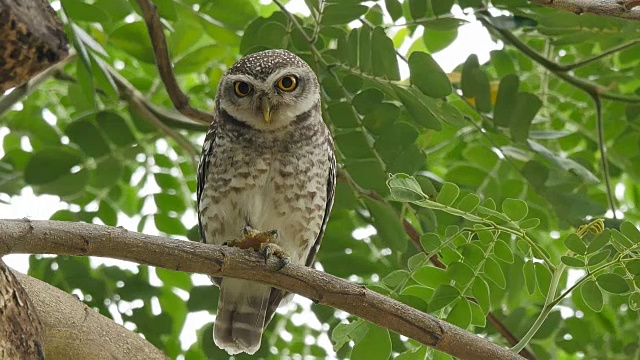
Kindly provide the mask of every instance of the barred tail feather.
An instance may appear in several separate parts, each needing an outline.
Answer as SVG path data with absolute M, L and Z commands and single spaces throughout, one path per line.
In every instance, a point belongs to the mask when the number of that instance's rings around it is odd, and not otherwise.
M 265 317 L 268 305 L 271 287 L 244 280 L 227 278 L 222 279 L 219 304 L 214 327 L 214 341 L 217 346 L 227 351 L 231 356 L 243 352 L 254 354 L 260 347 L 262 335 L 265 325 Z

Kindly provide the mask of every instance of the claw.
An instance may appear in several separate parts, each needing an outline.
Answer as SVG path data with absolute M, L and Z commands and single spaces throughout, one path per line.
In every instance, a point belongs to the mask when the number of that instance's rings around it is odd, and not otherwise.
M 281 266 L 276 270 L 279 271 L 283 269 L 289 264 L 290 260 L 290 258 L 288 257 L 286 257 L 282 259 L 282 263 Z
M 264 258 L 265 264 L 266 264 L 268 260 L 272 253 L 272 251 L 271 247 L 267 246 L 265 246 L 264 253 Z

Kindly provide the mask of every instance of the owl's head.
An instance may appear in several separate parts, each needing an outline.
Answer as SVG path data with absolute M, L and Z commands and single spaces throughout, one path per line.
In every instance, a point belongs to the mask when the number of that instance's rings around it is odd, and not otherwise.
M 292 122 L 298 116 L 312 109 L 320 100 L 319 84 L 316 76 L 310 67 L 299 57 L 286 50 L 268 50 L 249 55 L 236 62 L 221 79 L 217 95 L 217 106 L 237 120 L 257 130 L 275 130 Z

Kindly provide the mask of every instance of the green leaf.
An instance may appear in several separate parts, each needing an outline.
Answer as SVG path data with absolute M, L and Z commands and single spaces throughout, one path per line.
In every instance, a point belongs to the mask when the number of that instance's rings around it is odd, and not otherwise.
M 512 116 L 513 110 L 518 98 L 519 79 L 517 75 L 513 74 L 509 74 L 503 78 L 500 82 L 495 105 L 493 120 L 496 126 L 508 127 L 512 120 Z
M 80 0 L 61 0 L 61 3 L 67 16 L 75 21 L 82 21 L 97 22 L 104 23 L 110 21 L 108 14 L 98 7 L 90 5 Z
M 434 251 L 440 247 L 442 243 L 442 242 L 438 234 L 432 233 L 426 233 L 421 236 L 420 242 L 421 241 L 422 246 L 425 251 L 429 253 Z
M 107 202 L 103 201 L 100 204 L 97 214 L 99 218 L 103 221 L 105 225 L 112 226 L 117 226 L 117 213 Z
M 338 351 L 343 345 L 352 340 L 358 342 L 365 337 L 368 332 L 369 328 L 369 324 L 361 320 L 357 320 L 347 324 L 341 323 L 336 326 L 333 330 L 331 335 L 331 339 L 334 343 L 334 351 Z
M 162 232 L 169 234 L 182 235 L 186 235 L 187 230 L 183 224 L 178 218 L 172 217 L 166 214 L 162 213 L 158 213 L 154 215 L 154 221 L 157 229 Z
M 473 54 L 468 57 L 463 66 L 462 71 L 461 86 L 464 96 L 468 98 L 475 98 L 475 101 L 477 109 L 483 112 L 489 112 L 491 108 L 490 93 L 490 87 L 489 80 L 486 74 L 479 66 L 477 55 Z
M 552 278 L 552 274 L 550 270 L 542 263 L 534 263 L 534 267 L 535 271 L 537 284 L 540 291 L 546 296 L 549 290 Z
M 351 359 L 356 360 L 386 360 L 390 358 L 392 346 L 390 336 L 388 330 L 377 326 L 373 324 L 369 324 L 369 329 L 365 337 L 360 341 L 355 344 L 351 354 Z
M 592 280 L 588 280 L 580 286 L 580 293 L 587 306 L 594 311 L 598 312 L 602 311 L 603 307 L 603 295 L 600 289 L 596 283 Z
M 545 147 L 533 141 L 530 140 L 526 142 L 531 149 L 549 161 L 555 166 L 578 176 L 587 184 L 594 185 L 599 183 L 601 181 L 595 175 L 586 168 L 573 160 L 562 157 L 555 154 Z
M 595 266 L 600 264 L 609 258 L 611 252 L 609 249 L 606 249 L 592 255 L 588 258 L 587 266 Z
M 485 314 L 489 312 L 490 306 L 490 292 L 489 287 L 485 280 L 479 277 L 476 277 L 473 283 L 471 288 L 471 292 L 474 297 Z
M 208 45 L 196 49 L 188 53 L 178 60 L 174 65 L 174 71 L 176 75 L 189 74 L 199 71 L 203 68 L 206 68 L 212 61 L 212 59 L 217 59 L 223 57 L 227 52 L 225 48 L 218 45 Z
M 383 77 L 389 80 L 400 80 L 400 74 L 396 54 L 396 50 L 391 39 L 386 35 L 385 30 L 381 27 L 376 27 L 372 33 L 372 50 L 375 54 L 372 58 L 372 69 L 373 75 Z
M 584 241 L 577 234 L 573 233 L 571 233 L 566 237 L 564 241 L 564 245 L 571 251 L 572 251 L 577 254 L 581 254 L 582 255 L 586 253 L 587 249 L 587 247 Z
M 447 182 L 443 184 L 443 185 L 436 199 L 438 203 L 448 206 L 452 205 L 457 198 L 460 191 L 457 185 Z
M 394 360 L 422 360 L 427 359 L 427 347 L 423 345 L 406 351 L 398 355 Z
M 71 141 L 75 143 L 88 155 L 92 157 L 99 157 L 110 152 L 110 148 L 105 139 L 93 121 L 82 119 L 72 123 L 66 128 L 65 133 Z
M 468 193 L 456 206 L 456 208 L 465 212 L 470 213 L 477 208 L 481 201 L 480 197 L 477 195 L 472 193 Z
M 507 243 L 501 240 L 497 240 L 494 244 L 494 247 L 493 251 L 497 258 L 506 263 L 510 264 L 514 262 L 514 258 L 512 250 Z
M 402 295 L 409 295 L 423 300 L 426 302 L 430 300 L 433 295 L 434 289 L 422 286 L 416 285 L 412 285 L 404 288 L 400 293 Z
M 422 0 L 408 0 L 411 17 L 415 19 L 413 20 L 422 18 L 426 16 L 427 10 L 427 2 L 426 2 Z
M 440 30 L 430 29 L 426 23 L 424 33 L 422 37 L 422 41 L 427 50 L 432 54 L 440 51 L 445 49 L 451 45 L 458 37 L 458 28 L 453 29 L 449 30 Z M 420 40 L 418 39 L 416 42 Z
M 109 188 L 115 185 L 122 175 L 124 169 L 121 161 L 114 157 L 109 156 L 100 160 L 96 163 L 96 168 L 91 179 L 91 185 L 97 188 Z
M 387 182 L 387 184 L 394 199 L 404 202 L 409 202 L 423 200 L 425 197 L 419 184 L 413 177 L 405 174 L 396 174 L 391 176 Z
M 359 114 L 366 115 L 370 111 L 377 105 L 381 103 L 384 97 L 383 93 L 376 89 L 371 88 L 363 91 L 357 94 L 353 99 L 353 105 Z
M 629 286 L 626 280 L 621 276 L 617 274 L 613 273 L 605 273 L 597 276 L 596 281 L 598 285 L 601 289 L 610 293 L 619 294 L 624 294 L 630 290 Z
M 187 210 L 187 206 L 182 196 L 176 195 L 172 195 L 168 193 L 158 193 L 153 195 L 154 200 L 160 212 L 167 212 L 174 211 L 178 213 L 182 213 Z
M 109 37 L 109 43 L 118 48 L 126 52 L 140 60 L 147 63 L 154 64 L 155 62 L 154 52 L 151 44 L 145 23 L 141 21 L 127 23 L 122 25 L 114 30 Z
M 371 36 L 371 27 L 367 25 L 363 25 L 359 30 L 358 28 L 359 34 L 359 66 L 362 72 L 368 73 L 372 73 L 371 65 L 372 61 Z
M 400 0 L 385 0 L 385 6 L 389 14 L 394 21 L 396 21 L 403 16 L 403 13 L 402 6 L 399 1 Z
M 529 93 L 518 93 L 516 102 L 511 114 L 510 128 L 511 136 L 514 141 L 523 143 L 527 140 L 529 133 L 529 129 L 534 118 L 537 113 L 542 106 L 542 102 L 536 95 Z
M 367 6 L 356 4 L 340 3 L 342 4 L 328 4 L 324 9 L 322 19 L 322 23 L 325 25 L 340 25 L 345 24 L 362 16 L 366 13 L 369 8 Z
M 426 128 L 438 131 L 442 129 L 442 126 L 435 116 L 432 111 L 427 108 L 415 95 L 404 89 L 396 86 L 394 90 L 399 99 L 416 123 Z
M 634 243 L 636 244 L 640 243 L 640 232 L 635 225 L 628 221 L 624 221 L 620 226 L 620 232 L 626 236 L 628 238 Z
M 60 147 L 47 148 L 37 152 L 29 159 L 24 171 L 24 179 L 27 184 L 36 185 L 47 183 L 58 179 L 66 175 L 70 174 L 70 170 L 75 166 L 80 164 L 84 160 L 82 155 L 79 151 L 67 146 L 58 146 Z
M 445 97 L 451 93 L 452 89 L 451 84 L 446 74 L 437 63 L 430 55 L 423 52 L 413 52 L 409 58 L 408 63 L 410 71 L 410 78 L 411 84 L 415 86 L 423 93 L 428 96 L 436 98 Z
M 445 270 L 431 266 L 425 265 L 414 272 L 412 276 L 414 280 L 423 285 L 435 289 L 440 285 L 449 283 L 450 280 L 445 271 Z
M 492 257 L 488 257 L 483 267 L 483 271 L 486 277 L 498 286 L 499 288 L 504 289 L 506 285 L 506 280 L 502 269 L 496 261 Z
M 585 263 L 584 260 L 575 257 L 567 256 L 562 256 L 561 258 L 561 262 L 568 266 L 577 268 L 581 268 L 585 267 Z
M 471 325 L 482 327 L 486 327 L 486 319 L 487 315 L 481 308 L 478 304 L 473 302 L 469 301 L 469 304 L 471 308 Z
M 395 270 L 383 278 L 382 281 L 384 284 L 392 288 L 394 288 L 404 282 L 409 276 L 410 275 L 408 271 L 404 270 Z
M 515 199 L 508 198 L 503 201 L 502 205 L 502 209 L 505 214 L 509 218 L 514 221 L 519 221 L 525 218 L 528 213 L 528 206 L 523 200 Z
M 373 218 L 373 224 L 378 232 L 378 234 L 392 249 L 400 251 L 405 251 L 407 246 L 408 240 L 398 215 L 393 208 L 390 207 L 383 203 L 367 198 L 365 198 L 365 202 Z
M 441 309 L 450 304 L 460 296 L 460 291 L 454 287 L 446 284 L 442 284 L 437 287 L 433 296 L 429 302 L 428 307 L 428 312 L 432 313 Z
M 470 303 L 466 298 L 462 297 L 453 307 L 447 316 L 446 321 L 463 329 L 465 329 L 470 325 L 472 316 Z
M 400 115 L 400 108 L 394 104 L 386 102 L 378 104 L 374 105 L 373 109 L 366 114 L 362 122 L 367 129 L 369 131 L 373 134 L 378 135 L 382 134 L 388 127 L 392 123 L 393 119 L 397 119 Z
M 599 250 L 603 247 L 608 244 L 611 238 L 611 233 L 609 229 L 604 229 L 601 233 L 597 234 L 588 244 L 586 254 L 590 254 L 594 253 Z
M 450 263 L 446 270 L 448 275 L 452 280 L 456 281 L 456 285 L 462 286 L 467 284 L 473 280 L 475 275 L 473 270 L 469 266 L 464 263 L 455 261 L 457 262 Z
M 527 230 L 533 229 L 540 225 L 540 219 L 536 218 L 530 218 L 519 223 L 519 225 L 522 229 Z

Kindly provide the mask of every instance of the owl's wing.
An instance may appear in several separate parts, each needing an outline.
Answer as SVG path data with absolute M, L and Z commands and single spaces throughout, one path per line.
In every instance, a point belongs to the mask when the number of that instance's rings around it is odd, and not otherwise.
M 334 202 L 336 182 L 336 160 L 333 148 L 334 148 L 333 141 L 329 132 L 327 130 L 328 159 L 330 164 L 327 182 L 327 193 L 325 211 L 320 230 L 316 239 L 308 254 L 305 265 L 310 267 L 313 263 L 320 246 L 329 217 Z M 285 291 L 273 288 L 272 289 L 270 295 L 268 307 L 266 314 L 264 328 L 268 325 L 280 304 L 281 302 L 289 293 Z
M 199 228 L 201 242 L 206 243 L 206 235 L 204 231 L 201 217 L 200 204 L 201 198 L 203 193 L 208 172 L 209 172 L 209 166 L 212 159 L 217 129 L 217 121 L 214 121 L 210 126 L 203 143 L 200 160 L 197 172 L 197 208 Z
M 328 149 L 328 154 L 330 166 L 327 183 L 327 196 L 324 216 L 322 222 L 321 228 L 314 244 L 311 248 L 305 263 L 306 266 L 311 266 L 313 263 L 320 246 L 334 201 L 336 182 L 336 160 L 333 148 L 333 141 L 330 135 L 327 135 Z

